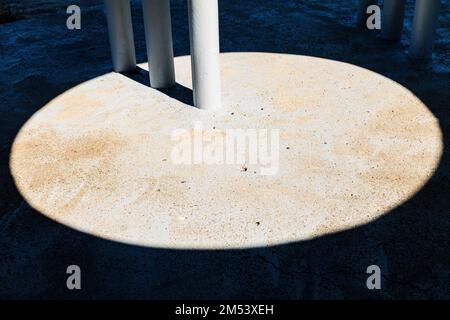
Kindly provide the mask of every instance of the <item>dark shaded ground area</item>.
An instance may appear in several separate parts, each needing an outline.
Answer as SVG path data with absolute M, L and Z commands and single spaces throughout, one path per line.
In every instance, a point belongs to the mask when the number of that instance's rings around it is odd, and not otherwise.
M 36 111 L 53 98 L 76 85 L 111 70 L 107 32 L 100 2 L 82 6 L 82 31 L 70 31 L 65 28 L 65 9 L 68 4 L 62 3 L 52 12 L 0 26 L 0 298 L 305 298 L 348 298 L 419 299 L 450 298 L 450 161 L 449 156 L 450 114 L 450 2 L 446 0 L 440 21 L 439 38 L 433 60 L 427 64 L 411 63 L 406 54 L 410 25 L 408 21 L 400 44 L 387 44 L 377 38 L 375 33 L 353 27 L 355 2 L 283 0 L 279 1 L 259 0 L 248 1 L 221 0 L 221 51 L 259 51 L 309 55 L 349 62 L 378 72 L 404 85 L 424 101 L 439 120 L 444 136 L 445 149 L 442 160 L 433 178 L 411 200 L 370 224 L 358 228 L 308 241 L 268 248 L 227 251 L 162 250 L 123 245 L 83 234 L 51 221 L 32 209 L 19 194 L 10 175 L 8 161 L 11 145 L 21 127 Z M 186 0 L 172 1 L 175 55 L 189 54 Z M 134 1 L 134 20 L 138 61 L 146 61 L 143 25 L 138 1 Z M 66 266 L 78 264 L 83 271 L 83 291 L 71 292 L 66 289 Z M 383 290 L 369 291 L 366 287 L 366 267 L 374 263 L 383 269 Z M 412 4 L 407 11 L 407 21 L 412 18 Z

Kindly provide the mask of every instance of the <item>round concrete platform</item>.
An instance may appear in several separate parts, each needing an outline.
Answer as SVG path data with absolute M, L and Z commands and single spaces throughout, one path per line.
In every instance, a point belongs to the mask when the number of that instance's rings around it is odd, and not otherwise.
M 78 230 L 111 240 L 154 247 L 199 249 L 257 247 L 297 241 L 355 227 L 372 221 L 408 199 L 425 184 L 438 164 L 443 149 L 441 133 L 438 122 L 423 103 L 409 91 L 396 83 L 373 72 L 348 64 L 311 57 L 262 53 L 232 53 L 221 55 L 223 110 L 216 112 L 200 111 L 167 94 L 147 87 L 121 74 L 110 73 L 77 86 L 54 99 L 28 121 L 15 140 L 11 157 L 11 170 L 19 190 L 31 205 L 49 218 Z M 279 148 L 274 148 L 279 157 L 278 164 L 274 151 L 269 172 L 267 163 L 259 163 L 210 164 L 198 162 L 194 164 L 178 164 L 173 155 L 181 140 L 172 139 L 175 132 L 184 132 L 184 138 L 202 134 L 203 147 L 227 135 L 230 129 L 251 129 L 279 134 Z M 191 89 L 189 57 L 178 57 L 176 61 L 177 82 Z M 272 140 L 270 147 L 278 145 Z

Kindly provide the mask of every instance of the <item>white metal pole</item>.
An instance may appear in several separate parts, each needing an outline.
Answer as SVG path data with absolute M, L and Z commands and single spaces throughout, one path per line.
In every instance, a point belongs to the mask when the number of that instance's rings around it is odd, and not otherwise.
M 175 85 L 174 55 L 173 51 L 172 32 L 170 6 L 170 0 L 142 0 L 143 9 L 148 59 L 149 63 L 150 85 L 154 88 L 167 88 Z
M 367 24 L 367 20 L 369 16 L 367 13 L 367 8 L 372 5 L 376 5 L 378 4 L 378 0 L 359 0 L 357 15 L 357 25 L 362 27 L 366 27 Z
M 399 40 L 403 29 L 405 12 L 405 6 L 406 0 L 384 0 L 382 15 L 381 36 L 383 39 L 395 41 Z
M 134 70 L 136 67 L 136 61 L 134 41 L 130 4 L 129 0 L 105 0 L 106 14 L 107 18 L 109 38 L 110 42 L 113 65 L 116 72 L 125 72 Z
M 411 45 L 409 53 L 412 58 L 419 59 L 427 59 L 431 57 L 435 38 L 441 2 L 440 0 L 416 0 L 415 15 L 414 15 Z
M 219 43 L 219 27 L 218 0 L 188 0 L 189 22 L 191 50 L 192 77 L 194 97 L 194 105 L 200 109 L 215 109 L 220 108 L 221 104 L 220 64 L 219 59 L 220 46 Z

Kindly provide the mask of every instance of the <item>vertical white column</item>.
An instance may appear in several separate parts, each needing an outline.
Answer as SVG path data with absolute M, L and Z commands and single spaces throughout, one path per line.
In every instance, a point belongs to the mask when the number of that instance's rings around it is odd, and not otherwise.
M 405 0 L 385 0 L 384 2 L 382 14 L 381 36 L 383 39 L 395 41 L 399 40 L 403 29 L 405 12 Z
M 440 8 L 440 0 L 416 0 L 415 15 L 414 15 L 411 45 L 409 54 L 412 58 L 419 59 L 427 59 L 431 57 L 435 38 Z
M 150 85 L 154 88 L 167 88 L 175 85 L 174 55 L 173 51 L 172 32 L 170 6 L 170 0 L 142 0 L 143 9 L 148 59 L 149 63 Z
M 136 67 L 136 61 L 134 40 L 130 4 L 129 0 L 105 0 L 105 4 L 108 28 L 110 45 L 114 70 L 117 72 L 125 72 L 134 70 Z
M 366 27 L 367 20 L 369 16 L 367 13 L 367 8 L 372 5 L 376 5 L 378 4 L 378 0 L 359 0 L 358 6 L 357 17 L 357 25 L 361 27 Z
M 219 59 L 220 46 L 219 43 L 219 27 L 218 0 L 188 0 L 189 20 L 191 51 L 192 77 L 194 97 L 194 105 L 200 109 L 215 109 L 220 108 L 221 104 L 220 64 Z

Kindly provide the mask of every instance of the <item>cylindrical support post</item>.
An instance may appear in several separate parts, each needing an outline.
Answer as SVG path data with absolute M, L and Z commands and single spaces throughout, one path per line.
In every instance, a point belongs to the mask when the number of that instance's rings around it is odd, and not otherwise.
M 105 0 L 106 14 L 107 18 L 109 37 L 113 64 L 115 72 L 125 72 L 134 70 L 136 67 L 136 61 L 134 41 L 130 4 L 130 0 Z
M 218 0 L 188 0 L 189 21 L 191 52 L 192 78 L 195 106 L 200 109 L 216 109 L 221 107 L 221 93 L 220 70 L 219 54 L 220 50 L 219 39 L 219 27 Z
M 378 4 L 378 0 L 359 0 L 357 15 L 357 25 L 365 28 L 367 24 L 367 20 L 369 17 L 368 13 L 367 15 L 367 10 L 369 6 Z
M 441 2 L 438 0 L 416 0 L 415 15 L 414 15 L 411 45 L 409 53 L 410 56 L 415 59 L 427 59 L 431 57 L 435 38 Z
M 405 6 L 406 0 L 385 0 L 384 3 L 382 13 L 382 20 L 381 27 L 382 29 L 380 37 L 384 39 L 393 41 L 397 41 L 400 39 L 403 28 L 404 22 L 405 10 Z
M 170 0 L 142 0 L 143 9 L 148 59 L 149 64 L 150 84 L 152 88 L 167 88 L 175 85 L 174 52 L 173 54 L 172 32 L 170 6 Z

